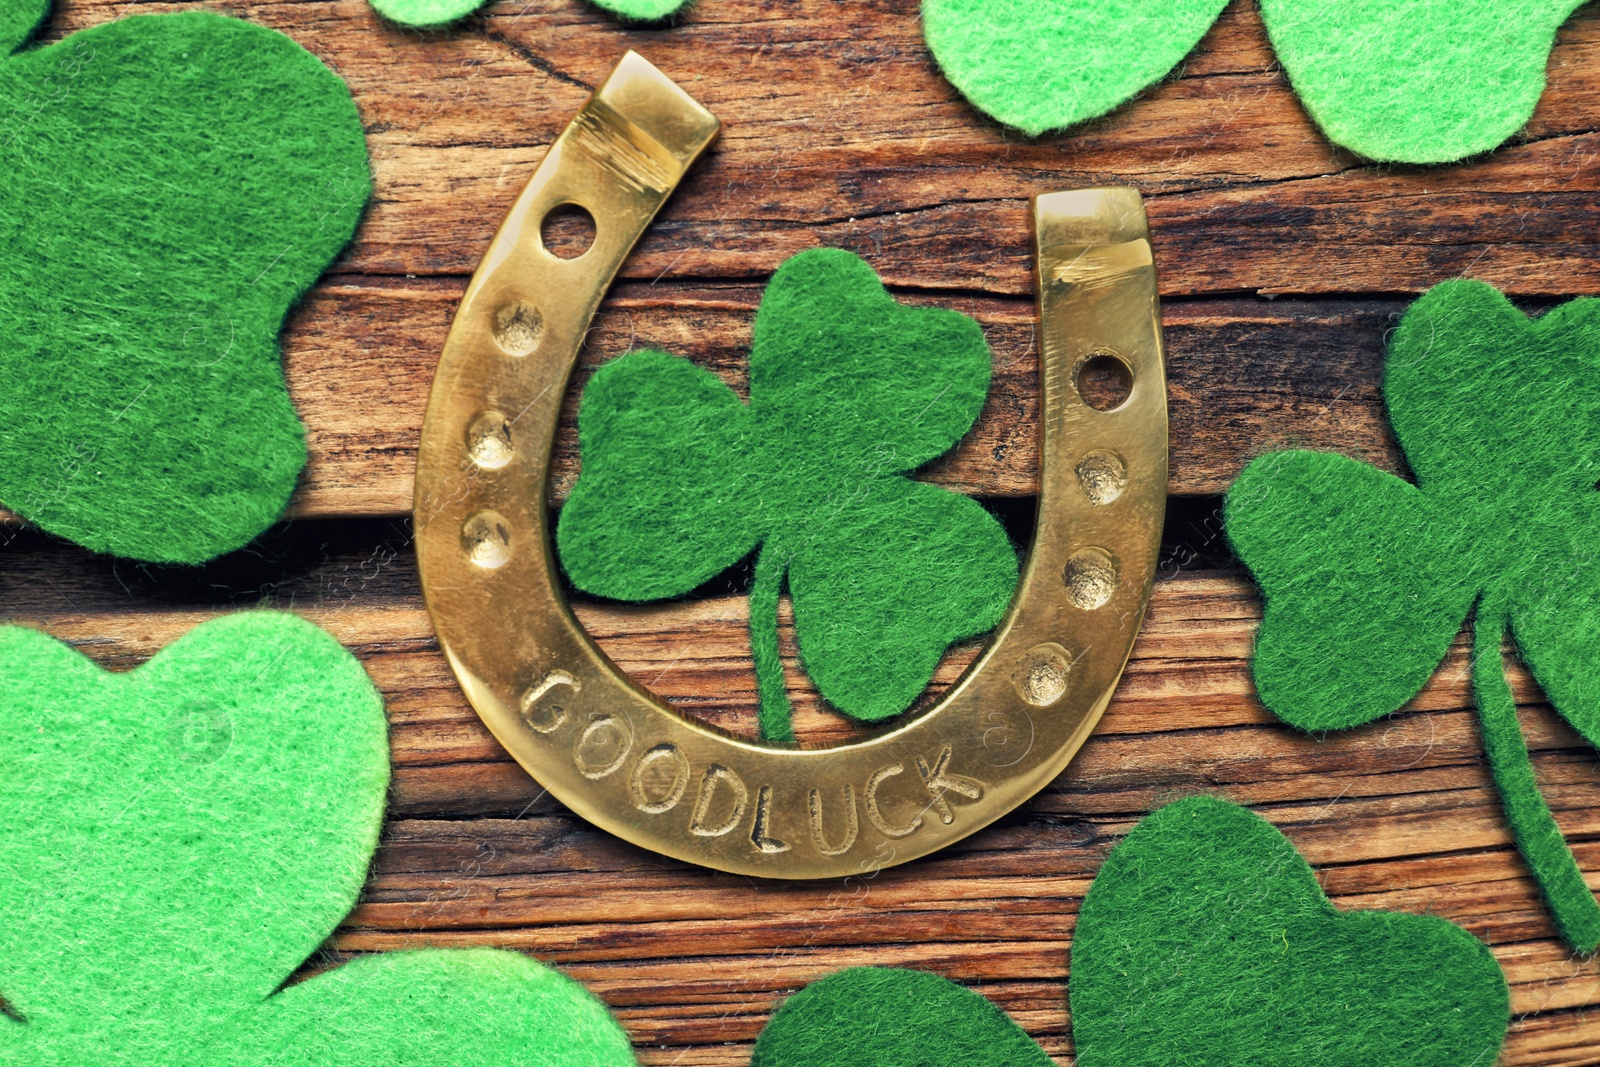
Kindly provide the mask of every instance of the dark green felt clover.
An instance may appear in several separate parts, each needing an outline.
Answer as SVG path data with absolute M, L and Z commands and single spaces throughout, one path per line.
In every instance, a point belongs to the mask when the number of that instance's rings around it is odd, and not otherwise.
M 985 998 L 938 975 L 903 969 L 864 967 L 835 972 L 789 998 L 758 1037 L 750 1067 L 1052 1067 L 1053 1061 L 1008 1017 Z
M 1488 285 L 1462 280 L 1437 285 L 1408 310 L 1392 342 L 1383 382 L 1390 420 L 1416 479 L 1415 484 L 1339 455 L 1299 451 L 1268 454 L 1249 465 L 1227 494 L 1226 529 L 1237 552 L 1261 584 L 1266 604 L 1253 667 L 1261 700 L 1282 719 L 1309 732 L 1354 727 L 1395 711 L 1413 697 L 1431 676 L 1474 606 L 1474 685 L 1485 745 L 1511 828 L 1567 942 L 1586 954 L 1600 946 L 1600 911 L 1540 793 L 1502 666 L 1501 646 L 1506 627 L 1554 706 L 1591 744 L 1600 744 L 1600 393 L 1600 301 L 1578 299 L 1531 321 Z
M 285 386 L 277 338 L 287 311 L 349 242 L 371 190 L 362 123 L 347 86 L 318 60 L 281 33 L 206 12 L 126 18 L 80 32 L 47 47 L 22 48 L 49 0 L 7 0 L 0 4 L 0 372 L 0 504 L 44 528 L 98 551 L 160 562 L 200 562 L 248 542 L 281 514 L 306 460 L 304 433 Z
M 1076 1062 L 1084 1067 L 1485 1067 L 1495 1062 L 1509 1022 L 1509 993 L 1503 973 L 1486 947 L 1465 931 L 1440 918 L 1376 911 L 1341 913 L 1326 899 L 1310 867 L 1276 829 L 1244 808 L 1199 796 L 1172 804 L 1147 817 L 1113 850 L 1083 903 L 1072 945 L 1070 993 Z M 985 998 L 934 975 L 899 969 L 860 968 L 831 974 L 788 999 L 758 1039 L 751 1067 L 1045 1067 L 1053 1060 Z
M 634 1063 L 627 1038 L 600 1003 L 574 982 L 520 954 L 487 950 L 419 950 L 371 955 L 283 988 L 355 904 L 378 840 L 388 778 L 388 747 L 382 703 L 359 663 L 328 635 L 294 616 L 255 611 L 206 622 L 132 672 L 112 675 L 43 633 L 13 626 L 0 632 L 0 995 L 0 1064 L 22 1067 L 164 1067 L 178 1063 L 221 1067 L 622 1067 Z
M 801 252 L 778 269 L 765 293 L 754 324 L 748 405 L 716 376 L 681 358 L 654 351 L 632 352 L 600 368 L 585 388 L 579 408 L 581 474 L 559 519 L 557 541 L 561 562 L 579 590 L 637 602 L 683 595 L 760 547 L 750 598 L 751 641 L 760 691 L 762 733 L 771 740 L 793 740 L 779 654 L 777 615 L 781 585 L 787 576 L 801 658 L 823 697 L 844 714 L 870 722 L 898 715 L 923 691 L 948 644 L 992 629 L 1006 609 L 1017 579 L 1017 558 L 999 522 L 972 499 L 904 476 L 952 447 L 974 423 L 987 396 L 992 360 L 979 325 L 952 310 L 907 308 L 894 301 L 866 262 L 841 249 Z
M 1509 992 L 1503 974 L 1487 948 L 1464 930 L 1440 918 L 1379 911 L 1340 912 L 1326 899 L 1311 868 L 1277 829 L 1245 809 L 1214 798 L 1192 797 L 1148 815 L 1113 851 L 1084 900 L 1072 945 L 1070 995 L 1077 1060 L 1081 1067 L 1370 1067 L 1487 1067 L 1496 1061 L 1509 1021 Z

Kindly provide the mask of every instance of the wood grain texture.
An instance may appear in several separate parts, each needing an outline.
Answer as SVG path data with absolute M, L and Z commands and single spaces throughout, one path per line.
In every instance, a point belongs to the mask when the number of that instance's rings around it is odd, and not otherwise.
M 768 1011 L 788 993 L 840 965 L 922 966 L 974 985 L 1008 1011 L 1064 1063 L 1071 1063 L 1065 992 L 1072 930 L 1082 898 L 1109 849 L 1152 806 L 1199 791 L 1249 804 L 1288 833 L 1340 908 L 1390 908 L 1444 915 L 1489 943 L 1511 979 L 1516 1023 L 1504 1064 L 1593 1064 L 1600 1039 L 1600 960 L 1574 960 L 1557 939 L 1505 830 L 1471 712 L 1466 643 L 1459 640 L 1434 680 L 1406 710 L 1368 727 L 1319 740 L 1281 725 L 1255 701 L 1247 663 L 1260 606 L 1250 583 L 1235 570 L 1184 570 L 1182 550 L 1169 551 L 1144 630 L 1104 723 L 1066 771 L 1032 801 L 996 825 L 929 859 L 833 883 L 763 883 L 686 866 L 626 844 L 570 815 L 504 754 L 462 698 L 432 638 L 402 528 L 366 523 L 343 529 L 315 525 L 266 545 L 259 560 L 225 562 L 174 583 L 167 573 L 115 563 L 28 534 L 14 540 L 0 587 L 11 620 L 49 630 L 115 670 L 134 666 L 215 612 L 250 606 L 293 608 L 329 630 L 362 658 L 387 700 L 396 768 L 387 828 L 363 902 L 313 966 L 319 969 L 358 953 L 412 946 L 496 945 L 530 952 L 580 977 L 617 1009 L 647 1064 L 742 1065 Z M 742 596 L 715 597 L 639 608 L 577 601 L 578 618 L 621 667 L 683 710 L 735 730 L 749 730 L 756 713 Z M 1549 710 L 1521 669 L 1511 675 L 1543 787 L 1595 888 L 1600 889 L 1600 773 L 1591 750 Z M 843 738 L 850 729 L 818 702 L 797 668 L 786 618 L 783 633 L 800 733 L 811 742 Z M 966 645 L 944 663 L 932 691 L 953 682 L 977 649 Z
M 1070 134 L 1029 141 L 974 114 L 939 76 L 922 43 L 915 0 L 703 0 L 673 28 L 623 27 L 576 0 L 496 2 L 452 32 L 420 33 L 382 24 L 363 0 L 215 0 L 205 5 L 289 32 L 349 80 L 368 129 L 378 195 L 351 250 L 291 317 L 283 340 L 287 374 L 314 452 L 289 525 L 205 569 L 156 568 L 100 559 L 13 526 L 0 529 L 0 615 L 65 637 L 111 668 L 130 668 L 212 613 L 260 605 L 303 611 L 360 654 L 388 700 L 396 769 L 389 824 L 364 901 L 312 968 L 359 953 L 420 944 L 510 946 L 560 964 L 615 1006 L 647 1065 L 745 1065 L 750 1042 L 781 997 L 836 967 L 867 963 L 926 967 L 975 986 L 1070 1064 L 1065 987 L 1076 909 L 1108 849 L 1153 805 L 1192 792 L 1213 792 L 1248 804 L 1286 830 L 1341 908 L 1384 907 L 1444 915 L 1490 943 L 1512 981 L 1515 1021 L 1505 1065 L 1600 1065 L 1600 962 L 1572 959 L 1556 939 L 1504 827 L 1473 723 L 1462 646 L 1407 711 L 1360 730 L 1316 740 L 1281 726 L 1253 698 L 1247 662 L 1259 604 L 1222 546 L 1215 497 L 1250 457 L 1286 445 L 1334 449 L 1403 471 L 1383 418 L 1379 381 L 1385 338 L 1410 296 L 1449 276 L 1479 276 L 1535 307 L 1600 290 L 1600 9 L 1583 9 L 1561 31 L 1540 110 L 1514 143 L 1466 165 L 1424 169 L 1366 164 L 1322 140 L 1289 90 L 1248 0 L 1236 1 L 1181 70 L 1125 108 Z M 907 302 L 951 305 L 980 319 L 996 353 L 995 389 L 975 433 L 926 477 L 1024 512 L 1036 482 L 1038 441 L 1027 197 L 1058 188 L 1128 182 L 1146 194 L 1164 297 L 1173 419 L 1170 539 L 1149 621 L 1104 725 L 1058 781 L 1004 821 L 926 861 L 829 884 L 759 883 L 683 866 L 626 845 L 566 813 L 503 753 L 465 703 L 432 639 L 412 565 L 407 524 L 414 450 L 434 366 L 459 295 L 506 209 L 560 130 L 627 47 L 639 50 L 724 118 L 725 135 L 648 232 L 594 326 L 575 386 L 607 358 L 647 345 L 694 357 L 741 390 L 750 326 L 765 277 L 789 254 L 824 244 L 864 254 Z M 684 710 L 738 730 L 753 722 L 754 684 L 737 581 L 696 601 L 639 609 L 580 602 L 580 618 L 624 669 Z M 1521 673 L 1513 678 L 1544 789 L 1595 888 L 1600 885 L 1600 767 Z M 46 40 L 118 16 L 193 8 L 183 3 L 59 0 Z M 816 702 L 786 648 L 801 730 L 813 742 L 846 737 L 850 728 Z M 575 476 L 574 387 L 557 449 L 557 499 Z M 948 657 L 929 696 L 953 681 L 977 650 L 970 644 Z
M 1090 184 L 1132 183 L 1146 194 L 1167 314 L 1173 381 L 1173 492 L 1218 493 L 1251 455 L 1290 440 L 1396 462 L 1382 431 L 1377 383 L 1384 336 L 1407 295 L 1465 273 L 1532 300 L 1600 293 L 1600 131 L 1600 11 L 1583 10 L 1562 30 L 1549 68 L 1550 88 L 1528 128 L 1508 146 L 1468 164 L 1428 169 L 1363 164 L 1318 135 L 1278 71 L 1252 4 L 1236 1 L 1178 73 L 1127 107 L 1072 134 L 1026 140 L 974 113 L 938 74 L 922 43 L 915 0 L 852 0 L 847 18 L 828 0 L 706 0 L 672 28 L 624 28 L 575 0 L 493 4 L 454 33 L 418 33 L 383 24 L 363 0 L 224 2 L 209 5 L 289 32 L 349 80 L 369 131 L 377 197 L 350 251 L 290 322 L 283 345 L 292 391 L 310 430 L 313 455 L 294 515 L 399 514 L 409 510 L 412 460 L 430 377 L 458 298 L 505 211 L 556 135 L 626 48 L 636 48 L 686 85 L 725 121 L 724 134 L 646 235 L 598 323 L 580 375 L 630 347 L 659 346 L 705 361 L 737 383 L 762 282 L 787 255 L 825 244 L 858 250 L 906 298 L 957 305 L 987 326 L 1001 372 L 994 398 L 972 439 L 931 476 L 983 495 L 1026 495 L 1036 481 L 1029 195 Z M 46 39 L 129 12 L 122 0 L 63 0 Z M 574 477 L 570 418 L 555 479 L 559 495 Z M 181 10 L 186 4 L 138 3 L 137 12 Z
M 1197 495 L 1221 492 L 1252 456 L 1286 445 L 1335 449 L 1396 469 L 1402 462 L 1383 420 L 1380 380 L 1385 337 L 1405 307 L 1400 301 L 1218 299 L 1175 302 L 1165 308 L 1172 415 L 1172 492 Z M 328 281 L 296 315 L 287 366 L 298 407 L 310 430 L 312 456 L 296 514 L 398 514 L 410 511 L 414 455 L 433 371 L 459 294 L 458 287 L 423 287 L 412 281 L 392 289 L 349 285 L 341 278 Z M 567 401 L 558 439 L 553 494 L 563 500 L 577 472 L 576 408 L 582 385 L 600 364 L 634 348 L 656 348 L 694 357 L 744 394 L 750 329 L 761 292 L 758 287 L 662 284 L 621 285 L 598 316 Z M 952 294 L 901 296 L 908 303 L 950 306 L 979 319 L 994 353 L 995 374 L 989 401 L 972 433 L 949 455 L 935 462 L 923 476 L 964 492 L 994 497 L 1032 495 L 1038 487 L 1037 358 L 1034 349 L 1035 309 L 1032 299 Z M 360 323 L 360 341 L 334 324 Z

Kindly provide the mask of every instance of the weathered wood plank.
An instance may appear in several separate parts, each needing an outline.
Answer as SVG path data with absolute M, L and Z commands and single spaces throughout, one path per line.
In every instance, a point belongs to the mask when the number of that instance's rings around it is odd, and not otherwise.
M 1070 134 L 1029 140 L 980 117 L 940 77 L 922 41 L 916 0 L 861 0 L 848 8 L 799 0 L 717 0 L 694 7 L 671 29 L 625 27 L 577 0 L 492 5 L 457 33 L 422 34 L 383 24 L 362 0 L 223 0 L 215 6 L 290 32 L 350 81 L 369 128 L 379 197 L 343 269 L 371 274 L 462 275 L 473 269 L 494 227 L 546 146 L 626 48 L 636 48 L 687 85 L 726 122 L 722 141 L 682 190 L 627 269 L 628 278 L 760 278 L 795 251 L 823 243 L 857 248 L 899 286 L 1030 293 L 1026 199 L 1036 191 L 1112 182 L 1136 183 L 1149 197 L 1165 291 L 1175 295 L 1247 290 L 1293 293 L 1413 292 L 1455 274 L 1472 273 L 1517 293 L 1550 295 L 1600 291 L 1600 257 L 1596 256 L 1600 11 L 1582 11 L 1562 30 L 1550 63 L 1550 89 L 1519 141 L 1468 165 L 1426 169 L 1369 165 L 1330 145 L 1312 126 L 1277 68 L 1253 5 L 1236 1 L 1181 71 L 1128 107 Z M 119 0 L 78 0 L 54 18 L 51 37 L 123 13 Z M 139 11 L 175 10 L 177 3 L 140 3 Z
M 986 322 L 1001 370 L 989 411 L 970 441 L 929 475 L 968 493 L 1025 496 L 1036 482 L 1027 194 L 1047 189 L 1128 180 L 1146 190 L 1167 294 L 1413 292 L 1465 272 L 1522 295 L 1549 297 L 1600 291 L 1594 235 L 1599 231 L 1600 11 L 1581 12 L 1562 32 L 1547 95 L 1523 142 L 1465 166 L 1425 169 L 1367 166 L 1328 146 L 1309 124 L 1273 63 L 1253 8 L 1236 3 L 1176 78 L 1073 136 L 1023 140 L 975 117 L 938 76 L 922 46 L 913 0 L 855 4 L 845 33 L 833 5 L 725 0 L 699 6 L 673 31 L 625 29 L 574 0 L 551 0 L 534 11 L 493 6 L 459 33 L 421 34 L 383 25 L 362 0 L 327 3 L 223 3 L 222 8 L 287 30 L 327 58 L 350 80 L 370 126 L 379 197 L 352 252 L 294 318 L 284 342 L 291 387 L 311 431 L 314 454 L 294 514 L 402 514 L 409 508 L 412 457 L 430 378 L 456 299 L 499 219 L 548 144 L 624 47 L 642 47 L 728 118 L 727 135 L 648 236 L 598 325 L 589 364 L 641 344 L 667 345 L 738 379 L 758 284 L 788 254 L 822 243 L 863 252 L 889 280 L 925 300 L 936 289 Z M 1384 331 L 1401 305 L 1385 300 L 1278 306 L 1234 298 L 1168 306 L 1174 406 L 1174 493 L 1217 493 L 1250 455 L 1289 439 L 1395 463 L 1381 420 L 1375 384 Z M 106 0 L 67 4 L 49 30 L 55 37 L 121 11 Z M 570 424 L 563 435 L 557 495 L 573 477 Z
M 1584 1011 L 1600 1005 L 1600 961 L 1573 961 L 1557 940 L 1507 835 L 1472 720 L 1464 643 L 1408 711 L 1367 728 L 1315 740 L 1280 725 L 1255 702 L 1246 665 L 1259 606 L 1238 574 L 1182 571 L 1159 585 L 1127 675 L 1099 731 L 1058 781 L 1009 818 L 928 860 L 837 883 L 759 883 L 676 864 L 627 845 L 571 816 L 507 759 L 463 701 L 432 641 L 407 558 L 376 548 L 355 561 L 371 585 L 357 598 L 340 586 L 355 554 L 336 546 L 264 602 L 296 606 L 360 654 L 388 700 L 396 774 L 390 821 L 365 899 L 330 946 L 335 956 L 411 945 L 503 945 L 559 962 L 617 1008 L 648 1063 L 742 1064 L 765 1016 L 785 994 L 837 966 L 864 963 L 922 966 L 976 984 L 1058 1055 L 1070 1050 L 1064 995 L 1076 908 L 1108 850 L 1150 807 L 1188 792 L 1214 792 L 1253 806 L 1286 830 L 1342 908 L 1383 907 L 1444 915 L 1490 943 L 1508 972 L 1519 1019 L 1505 1064 L 1584 1063 L 1600 1032 Z M 642 608 L 579 603 L 579 617 L 616 662 L 680 707 L 730 728 L 748 729 L 755 711 L 742 599 L 731 597 Z M 131 667 L 213 612 L 198 587 L 159 610 L 139 610 L 138 589 L 123 607 L 88 574 L 102 562 L 47 568 L 64 576 L 60 590 L 0 586 L 15 620 L 46 627 L 112 667 Z M 1592 752 L 1544 707 L 1530 679 L 1519 671 L 1513 680 L 1546 793 L 1594 886 L 1600 889 L 1600 772 Z M 799 728 L 814 741 L 849 736 L 794 671 Z M 968 645 L 941 668 L 935 691 L 952 680 L 977 649 Z M 72 549 L 39 549 L 44 557 L 74 556 Z
M 1339 450 L 1396 470 L 1402 462 L 1384 423 L 1379 382 L 1385 338 L 1405 304 L 1397 301 L 1279 301 L 1235 300 L 1170 302 L 1165 310 L 1172 420 L 1172 492 L 1183 494 L 1220 493 L 1252 456 L 1285 444 Z M 326 285 L 297 312 L 286 339 L 287 371 L 296 403 L 311 432 L 312 459 L 294 509 L 299 515 L 348 514 L 396 515 L 410 512 L 415 450 L 432 375 L 461 288 L 455 284 L 372 286 L 342 278 Z M 571 389 L 557 443 L 553 490 L 563 499 L 577 473 L 576 404 L 584 382 L 599 364 L 636 348 L 659 348 L 696 359 L 744 393 L 751 324 L 760 298 L 760 288 L 632 284 L 619 288 L 596 321 Z M 1024 497 L 1037 491 L 1038 391 L 1033 300 L 911 294 L 906 302 L 952 307 L 979 319 L 995 355 L 995 373 L 987 406 L 975 429 L 952 454 L 936 462 L 923 476 L 969 494 Z
M 1336 449 L 1400 470 L 1377 390 L 1384 337 L 1409 295 L 1456 274 L 1479 276 L 1537 304 L 1600 291 L 1600 7 L 1583 10 L 1560 33 L 1546 98 L 1521 138 L 1471 165 L 1426 169 L 1370 165 L 1329 146 L 1310 124 L 1276 66 L 1252 4 L 1238 0 L 1179 73 L 1116 114 L 1067 135 L 1026 140 L 975 115 L 938 75 L 922 44 L 914 0 L 773 0 L 701 0 L 675 29 L 623 27 L 577 0 L 493 4 L 456 32 L 421 34 L 382 24 L 363 0 L 215 0 L 207 5 L 288 31 L 350 80 L 369 132 L 378 196 L 351 250 L 291 319 L 284 340 L 286 370 L 314 448 L 295 516 L 400 516 L 409 510 L 412 455 L 434 364 L 457 299 L 502 214 L 561 128 L 626 47 L 638 48 L 725 118 L 726 133 L 646 237 L 596 324 L 577 384 L 602 360 L 648 344 L 694 357 L 741 390 L 749 327 L 764 279 L 789 254 L 821 244 L 860 251 L 908 301 L 954 305 L 982 321 L 996 350 L 996 389 L 975 434 L 926 477 L 977 496 L 1026 499 L 1037 483 L 1028 195 L 1088 184 L 1133 183 L 1146 193 L 1167 307 L 1175 494 L 1217 494 L 1253 454 L 1288 445 Z M 589 827 L 556 804 L 491 740 L 440 659 L 421 605 L 404 524 L 294 523 L 207 569 L 148 568 L 94 558 L 12 527 L 0 528 L 0 615 L 56 632 L 112 668 L 131 667 L 215 611 L 260 604 L 302 610 L 358 652 L 387 697 L 396 770 L 390 822 L 363 903 L 330 944 L 330 958 L 415 944 L 500 944 L 558 962 L 615 1005 L 648 1064 L 739 1066 L 774 1003 L 812 978 L 849 963 L 919 965 L 976 985 L 1068 1064 L 1067 955 L 1081 898 L 1110 847 L 1151 807 L 1186 792 L 1216 792 L 1253 806 L 1286 830 L 1340 905 L 1441 913 L 1490 943 L 1511 979 L 1517 1017 L 1504 1064 L 1600 1064 L 1600 962 L 1572 960 L 1556 939 L 1504 828 L 1471 713 L 1462 646 L 1408 711 L 1361 730 L 1314 740 L 1280 725 L 1254 701 L 1246 663 L 1259 608 L 1239 574 L 1200 570 L 1221 553 L 1213 500 L 1185 517 L 1128 673 L 1101 728 L 1060 779 L 1012 816 L 933 858 L 859 879 L 810 884 L 753 883 L 661 860 Z M 644 610 L 580 603 L 580 617 L 615 660 L 684 711 L 747 730 L 755 708 L 742 601 L 733 595 Z M 1519 673 L 1513 678 L 1541 782 L 1594 887 L 1600 888 L 1597 760 Z M 802 732 L 819 743 L 851 734 L 807 689 L 787 646 Z M 131 12 L 121 0 L 61 0 L 47 38 Z M 573 479 L 572 392 L 557 451 L 556 496 Z M 941 666 L 934 695 L 977 653 L 969 644 Z M 140 13 L 192 4 L 139 2 Z

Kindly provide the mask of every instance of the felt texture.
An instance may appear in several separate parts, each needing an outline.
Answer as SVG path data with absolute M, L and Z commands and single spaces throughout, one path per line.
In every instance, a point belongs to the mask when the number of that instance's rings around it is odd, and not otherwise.
M 332 637 L 292 615 L 256 612 L 226 616 L 198 627 L 134 671 L 112 675 L 42 632 L 0 627 L 0 824 L 0 990 L 10 1014 L 0 1018 L 0 1063 L 24 1065 L 352 1065 L 524 1065 L 588 1067 L 634 1063 L 626 1037 L 600 1004 L 575 983 L 520 955 L 486 950 L 401 952 L 362 959 L 278 991 L 353 907 L 378 840 L 388 776 L 388 750 L 382 702 L 359 664 Z
M 627 20 L 644 21 L 655 21 L 663 19 L 687 7 L 694 0 L 589 0 L 594 4 Z
M 1414 484 L 1342 456 L 1300 451 L 1267 454 L 1250 464 L 1229 491 L 1224 515 L 1230 542 L 1261 585 L 1265 607 L 1253 668 L 1261 700 L 1282 719 L 1309 732 L 1354 727 L 1395 711 L 1412 698 L 1433 673 L 1475 602 L 1478 639 L 1474 679 L 1485 742 L 1512 829 L 1566 940 L 1583 953 L 1600 946 L 1600 913 L 1539 792 L 1502 673 L 1498 650 L 1506 619 L 1522 655 L 1555 707 L 1591 744 L 1600 744 L 1600 676 L 1593 652 L 1600 644 L 1600 493 L 1600 300 L 1576 300 L 1530 320 L 1487 284 L 1462 279 L 1436 286 L 1409 308 L 1391 342 L 1383 384 L 1390 421 L 1416 479 Z
M 778 650 L 777 611 L 781 584 L 787 576 L 801 658 L 823 697 L 841 712 L 861 720 L 877 721 L 903 712 L 925 687 L 948 644 L 993 628 L 1006 609 L 1017 581 L 1017 556 L 999 523 L 977 501 L 903 476 L 952 447 L 971 428 L 987 396 L 992 358 L 977 323 L 951 310 L 906 308 L 894 301 L 867 263 L 843 250 L 821 249 L 800 253 L 778 269 L 764 295 L 754 325 L 748 405 L 711 372 L 656 350 L 632 352 L 600 368 L 585 388 L 579 407 L 580 474 L 556 528 L 559 558 L 576 588 L 631 602 L 681 596 L 761 547 L 750 596 L 752 650 L 760 689 L 762 733 L 772 741 L 793 739 Z
M 1073 940 L 1069 989 L 1077 1062 L 1083 1067 L 1305 1067 L 1483 1067 L 1496 1061 L 1509 1021 L 1509 993 L 1505 978 L 1488 949 L 1467 932 L 1437 917 L 1374 911 L 1340 912 L 1329 903 L 1307 863 L 1275 828 L 1246 810 L 1214 798 L 1192 797 L 1167 806 L 1146 818 L 1111 852 L 1083 903 Z
M 305 437 L 285 386 L 277 340 L 286 313 L 350 240 L 371 190 L 362 124 L 346 85 L 314 57 L 281 33 L 205 12 L 132 17 L 81 31 L 56 44 L 17 52 L 47 3 L 9 0 L 0 21 L 0 292 L 0 503 L 45 529 L 98 551 L 160 562 L 196 563 L 245 544 L 281 514 L 306 459 Z
M 369 0 L 373 8 L 390 21 L 419 28 L 433 28 L 443 26 L 465 17 L 486 4 L 487 0 Z M 690 0 L 589 0 L 595 5 L 627 20 L 648 22 L 661 20 L 688 6 Z
M 1313 120 L 1332 141 L 1376 160 L 1419 163 L 1446 163 L 1492 149 L 1516 133 L 1530 118 L 1545 85 L 1545 67 L 1557 30 L 1581 0 L 1261 0 L 1262 17 L 1279 60 Z M 936 0 L 922 0 L 924 30 L 929 47 L 946 76 L 980 110 L 1033 136 L 1106 114 L 1164 76 L 1194 48 L 1226 5 L 1223 0 Z
M 422 28 L 432 28 L 446 25 L 469 15 L 485 4 L 487 0 L 368 0 L 372 7 L 386 19 L 404 25 Z
M 1198 43 L 1227 4 L 1225 0 L 985 0 L 921 0 L 926 41 L 944 74 L 978 110 L 1034 136 L 1108 113 L 1166 75 Z
M 1076 1062 L 1085 1067 L 1472 1067 L 1495 1063 L 1510 1020 L 1509 989 L 1489 949 L 1465 931 L 1439 918 L 1378 911 L 1341 913 L 1328 902 L 1309 866 L 1277 829 L 1241 807 L 1214 798 L 1194 796 L 1147 816 L 1112 852 L 1084 900 L 1073 940 L 1070 992 Z M 1045 1067 L 1053 1062 L 1019 1027 L 983 997 L 935 975 L 900 969 L 856 968 L 834 973 L 787 999 L 757 1040 L 750 1067 Z
M 1532 115 L 1545 87 L 1545 68 L 1558 29 L 1582 0 L 1260 0 L 1262 17 L 1277 56 L 1307 111 L 1331 140 L 1372 159 L 1421 163 L 1449 162 L 1492 149 L 1522 129 Z
M 0 51 L 8 54 L 24 42 L 49 13 L 52 0 L 9 0 L 0 6 Z
M 750 1067 L 1051 1067 L 1053 1061 L 1006 1015 L 980 995 L 939 976 L 911 970 L 863 967 L 840 971 L 819 980 L 788 999 L 758 1037 Z

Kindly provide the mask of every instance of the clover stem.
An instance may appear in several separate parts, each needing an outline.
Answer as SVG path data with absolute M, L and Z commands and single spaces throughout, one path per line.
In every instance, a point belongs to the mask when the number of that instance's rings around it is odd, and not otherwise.
M 1474 623 L 1472 675 L 1484 743 L 1503 808 L 1517 844 L 1546 899 L 1555 922 L 1566 942 L 1579 952 L 1587 955 L 1600 946 L 1600 909 L 1540 790 L 1517 716 L 1515 700 L 1505 675 L 1501 647 L 1505 626 L 1504 610 L 1480 603 Z
M 783 552 L 769 541 L 763 545 L 758 555 L 749 598 L 751 647 L 756 671 L 759 701 L 758 720 L 762 737 L 770 741 L 791 742 L 795 739 L 792 724 L 792 708 L 787 693 L 780 653 L 778 626 L 779 597 L 786 564 Z

